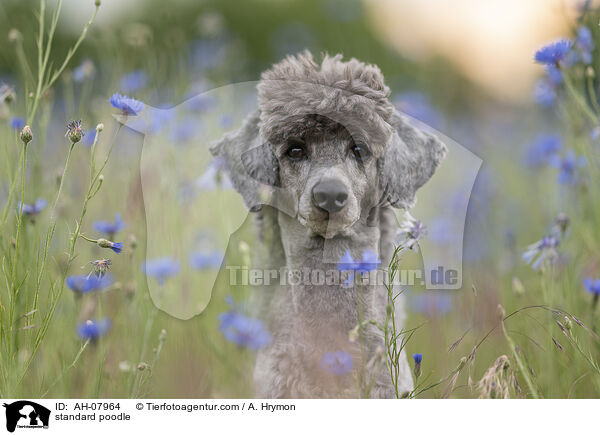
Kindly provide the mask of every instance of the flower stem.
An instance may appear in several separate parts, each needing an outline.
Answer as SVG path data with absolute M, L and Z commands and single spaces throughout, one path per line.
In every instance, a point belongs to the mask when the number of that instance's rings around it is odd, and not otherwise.
M 534 398 L 539 399 L 539 395 L 535 386 L 528 371 L 519 354 L 516 349 L 516 345 L 508 333 L 505 326 L 504 322 L 506 318 L 502 318 L 501 321 L 502 330 L 505 337 L 508 343 L 512 353 L 516 361 L 520 371 L 531 393 Z
M 64 375 L 71 369 L 75 367 L 81 356 L 86 348 L 90 342 L 90 338 L 84 342 L 84 343 L 79 350 L 71 364 L 63 369 L 61 373 L 45 392 L 40 396 L 44 399 L 52 389 L 59 381 L 63 379 Z
M 596 115 L 587 103 L 583 97 L 577 90 L 574 85 L 569 75 L 565 73 L 563 74 L 565 86 L 568 92 L 580 107 L 582 111 L 589 119 L 593 125 L 597 125 L 599 120 Z
M 598 103 L 597 98 L 597 94 L 594 88 L 593 79 L 592 77 L 588 76 L 586 79 L 588 93 L 593 107 L 597 115 L 600 115 L 600 106 Z
M 71 155 L 75 144 L 71 142 L 71 145 L 67 155 L 67 157 L 64 168 L 62 173 L 58 191 L 54 203 L 51 214 L 51 220 L 52 222 L 55 218 L 55 213 L 58 201 L 62 191 L 63 186 Z
M 9 322 L 9 326 L 13 332 L 14 341 L 16 341 L 17 337 L 14 321 L 15 310 L 18 302 L 18 298 L 19 288 L 17 288 L 17 273 L 18 259 L 22 222 L 23 207 L 25 199 L 25 182 L 27 147 L 25 144 L 22 159 L 21 202 L 20 201 L 19 211 L 17 219 L 17 232 L 16 234 L 14 256 L 12 263 L 11 274 L 11 292 L 10 301 Z
M 17 180 L 19 175 L 19 171 L 17 170 L 14 175 L 11 183 L 8 200 L 6 205 L 2 216 L 2 220 L 0 224 L 0 231 L 2 230 L 6 221 L 8 216 L 8 212 L 11 206 L 15 190 L 16 190 Z M 21 149 L 21 153 L 19 157 L 19 161 L 21 161 L 25 152 L 24 147 Z
M 62 3 L 62 0 L 59 1 L 54 14 L 46 45 L 46 50 L 43 49 L 44 35 L 45 0 L 40 0 L 40 24 L 38 40 L 38 79 L 33 104 L 30 112 L 27 118 L 29 123 L 32 124 L 36 114 L 41 98 L 60 76 L 68 65 L 84 39 L 98 12 L 99 4 L 95 7 L 93 15 L 83 29 L 77 41 L 69 50 L 62 64 L 51 76 L 46 79 L 49 55 L 51 50 L 51 46 L 55 30 L 57 25 Z

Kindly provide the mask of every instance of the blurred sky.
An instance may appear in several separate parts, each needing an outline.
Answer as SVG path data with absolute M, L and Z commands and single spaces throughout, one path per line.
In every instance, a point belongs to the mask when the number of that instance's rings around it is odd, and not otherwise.
M 516 100 L 530 98 L 532 82 L 540 75 L 540 66 L 533 63 L 533 52 L 548 40 L 567 34 L 569 25 L 575 15 L 575 5 L 580 2 L 565 0 L 366 0 L 375 28 L 381 35 L 382 39 L 406 56 L 418 61 L 433 56 L 442 56 L 466 76 L 501 98 Z
M 540 68 L 532 62 L 533 51 L 548 40 L 568 34 L 568 28 L 576 14 L 576 6 L 584 0 L 364 0 L 373 27 L 384 42 L 405 56 L 418 62 L 436 56 L 446 59 L 468 78 L 500 98 L 513 101 L 530 100 L 532 83 L 540 73 Z M 144 7 L 144 0 L 103 0 L 98 20 L 98 26 L 108 23 L 116 16 L 130 16 L 134 22 L 136 11 Z M 82 20 L 93 11 L 93 0 L 64 0 L 65 11 L 72 16 L 63 20 L 66 26 L 71 25 L 78 33 Z M 169 0 L 174 7 L 188 3 L 193 0 Z M 283 2 L 287 0 L 264 0 L 267 4 L 273 2 Z

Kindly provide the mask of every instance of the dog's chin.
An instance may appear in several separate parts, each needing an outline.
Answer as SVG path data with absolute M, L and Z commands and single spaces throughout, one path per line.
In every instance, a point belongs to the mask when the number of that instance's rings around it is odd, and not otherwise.
M 310 218 L 306 218 L 299 214 L 298 219 L 299 222 L 310 231 L 311 236 L 320 236 L 326 239 L 330 239 L 339 236 L 346 236 L 350 234 L 350 230 L 357 221 L 359 219 L 342 219 L 340 218 L 330 219 L 326 217 L 318 219 Z

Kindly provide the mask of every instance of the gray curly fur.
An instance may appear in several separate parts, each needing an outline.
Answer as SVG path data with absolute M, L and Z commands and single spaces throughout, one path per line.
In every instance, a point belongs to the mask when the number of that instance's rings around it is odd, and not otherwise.
M 384 83 L 382 74 L 377 66 L 364 64 L 355 59 L 343 62 L 341 54 L 331 57 L 326 55 L 320 65 L 315 62 L 309 52 L 295 56 L 289 56 L 283 61 L 263 73 L 258 87 L 258 100 L 261 110 L 259 127 L 261 135 L 267 140 L 273 143 L 279 143 L 291 136 L 297 136 L 318 123 L 307 123 L 306 115 L 318 114 L 329 118 L 343 125 L 354 135 L 382 150 L 394 132 L 394 107 L 388 99 L 391 91 Z
M 249 115 L 240 129 L 224 136 L 212 149 L 213 154 L 224 158 L 233 183 L 249 209 L 258 213 L 260 247 L 257 266 L 265 269 L 314 270 L 337 271 L 336 261 L 348 250 L 356 260 L 367 250 L 377 252 L 384 268 L 390 261 L 397 224 L 392 207 L 408 209 L 414 204 L 416 191 L 430 178 L 445 155 L 446 147 L 433 136 L 414 128 L 396 111 L 388 99 L 390 92 L 378 67 L 352 59 L 344 63 L 341 55 L 324 57 L 319 64 L 306 52 L 296 56 L 290 56 L 264 73 L 258 86 L 258 111 Z M 258 352 L 255 373 L 256 395 L 262 397 L 396 397 L 382 351 L 385 340 L 380 330 L 372 325 L 365 326 L 361 339 L 351 344 L 348 333 L 363 319 L 385 322 L 386 292 L 382 286 L 357 282 L 352 288 L 343 288 L 342 283 L 278 285 L 265 286 L 260 292 L 259 312 L 274 336 L 272 344 Z M 328 215 L 324 220 L 305 199 L 310 188 L 316 181 L 333 176 L 345 181 L 353 200 L 336 220 Z M 351 374 L 336 376 L 322 369 L 320 362 L 325 351 L 344 350 L 353 356 L 355 369 Z M 286 142 L 291 138 L 302 138 L 310 152 L 311 162 L 291 164 L 285 157 Z M 373 157 L 360 165 L 346 157 L 347 146 L 358 142 L 368 145 Z M 406 356 L 402 355 L 400 366 L 399 393 L 412 390 L 413 382 Z M 404 301 L 400 296 L 396 303 L 397 326 L 401 329 L 404 317 Z

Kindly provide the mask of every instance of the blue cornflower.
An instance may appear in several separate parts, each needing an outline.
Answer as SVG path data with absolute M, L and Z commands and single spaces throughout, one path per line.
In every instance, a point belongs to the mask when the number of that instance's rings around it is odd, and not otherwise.
M 545 68 L 547 75 L 547 77 L 550 83 L 555 86 L 561 84 L 564 80 L 562 71 L 556 66 L 556 65 L 552 64 L 550 65 L 546 65 Z
M 534 270 L 543 269 L 549 264 L 553 263 L 558 257 L 558 253 L 557 248 L 560 242 L 559 238 L 552 236 L 546 236 L 539 241 L 529 245 L 522 257 L 526 263 L 530 264 Z
M 419 220 L 414 219 L 410 214 L 406 213 L 406 219 L 399 228 L 396 234 L 396 244 L 403 249 L 417 250 L 419 241 L 424 237 L 427 232 L 427 229 L 423 223 Z
M 563 141 L 562 137 L 557 134 L 539 134 L 528 148 L 525 158 L 525 164 L 530 167 L 539 167 L 550 162 L 553 157 L 559 152 L 562 147 Z
M 419 377 L 421 373 L 421 370 L 422 354 L 418 353 L 414 353 L 416 354 L 413 354 L 414 366 L 414 374 L 416 378 L 420 378 Z
M 322 358 L 320 364 L 321 369 L 327 372 L 340 376 L 344 375 L 348 373 L 352 370 L 353 364 L 353 359 L 350 353 L 343 351 L 334 351 L 325 353 Z
M 121 253 L 123 248 L 123 244 L 119 242 L 113 242 L 109 240 L 101 238 L 96 241 L 97 245 L 101 247 L 102 248 L 108 248 L 112 250 L 116 253 L 119 254 Z
M 144 108 L 144 103 L 141 102 L 133 98 L 117 93 L 115 93 L 109 100 L 112 106 L 120 110 L 123 115 L 138 115 Z
M 125 223 L 123 222 L 119 213 L 115 213 L 115 222 L 107 221 L 98 221 L 94 222 L 93 227 L 95 230 L 106 234 L 110 236 L 110 238 L 125 228 Z
M 534 88 L 533 94 L 535 101 L 539 104 L 544 107 L 549 107 L 553 106 L 556 100 L 557 96 L 555 87 L 546 79 L 540 79 L 536 84 Z
M 589 28 L 585 26 L 580 26 L 577 30 L 577 34 L 575 40 L 575 46 L 582 61 L 585 65 L 589 65 L 592 61 L 592 52 L 594 48 L 594 44 L 592 34 Z
M 574 185 L 579 181 L 578 172 L 578 168 L 585 167 L 586 163 L 585 157 L 576 155 L 574 151 L 570 149 L 567 152 L 564 157 L 555 156 L 549 161 L 555 168 L 559 169 L 558 180 L 560 184 Z
M 28 216 L 34 216 L 38 214 L 46 207 L 47 203 L 46 199 L 39 198 L 32 204 L 22 204 L 22 210 L 23 215 Z M 21 204 L 19 201 L 18 206 L 19 211 L 21 208 Z
M 582 52 L 581 57 L 582 55 L 582 62 L 586 65 L 590 65 L 592 62 L 592 53 L 590 52 Z
M 375 252 L 368 250 L 363 253 L 362 261 L 354 261 L 349 250 L 347 250 L 344 255 L 340 260 L 340 262 L 338 266 L 338 270 L 342 271 L 347 270 L 353 270 L 358 271 L 362 273 L 371 271 L 376 269 L 381 262 Z
M 67 286 L 72 290 L 77 293 L 88 293 L 96 290 L 100 290 L 107 287 L 111 285 L 113 281 L 112 276 L 107 274 L 100 277 L 93 275 L 75 275 L 67 277 L 66 282 Z
M 349 250 L 347 250 L 340 260 L 338 267 L 338 271 L 356 271 L 363 274 L 376 269 L 381 262 L 375 252 L 368 250 L 363 253 L 362 260 L 358 261 L 354 260 Z M 352 273 L 344 283 L 347 287 L 353 280 L 354 276 Z
M 585 26 L 580 26 L 577 31 L 576 44 L 581 48 L 587 50 L 593 50 L 594 46 L 593 38 L 591 30 Z
M 87 320 L 87 321 L 78 325 L 77 328 L 78 335 L 83 339 L 95 340 L 105 335 L 110 328 L 110 321 L 108 318 L 104 318 L 96 321 L 91 320 Z
M 137 92 L 147 86 L 147 78 L 146 73 L 142 70 L 137 70 L 126 74 L 121 78 L 120 83 L 120 88 L 123 92 L 132 94 Z
M 248 348 L 252 350 L 257 350 L 268 345 L 272 338 L 270 333 L 260 320 L 248 317 L 240 313 L 235 306 L 232 310 L 219 314 L 219 329 L 227 340 L 232 342 L 241 347 Z M 233 306 L 234 304 L 232 299 L 228 297 L 228 303 Z
M 596 296 L 596 295 L 600 295 L 600 279 L 594 279 L 587 277 L 589 278 L 585 278 L 584 282 L 584 286 L 586 290 Z
M 13 117 L 11 121 L 11 128 L 15 130 L 20 131 L 24 128 L 25 124 L 25 119 L 21 117 Z
M 216 251 L 211 252 L 196 252 L 190 255 L 189 259 L 190 265 L 196 269 L 218 269 L 222 262 L 224 255 L 222 252 Z
M 537 63 L 549 65 L 558 65 L 564 60 L 571 49 L 572 44 L 569 39 L 560 39 L 540 48 L 535 52 L 534 59 Z
M 142 266 L 142 270 L 147 276 L 151 276 L 157 279 L 159 285 L 163 285 L 166 278 L 179 274 L 180 268 L 180 262 L 168 257 L 164 257 L 144 262 Z
M 422 360 L 422 354 L 420 353 L 416 353 L 414 354 L 413 355 L 413 359 L 416 365 L 417 364 L 421 364 Z

